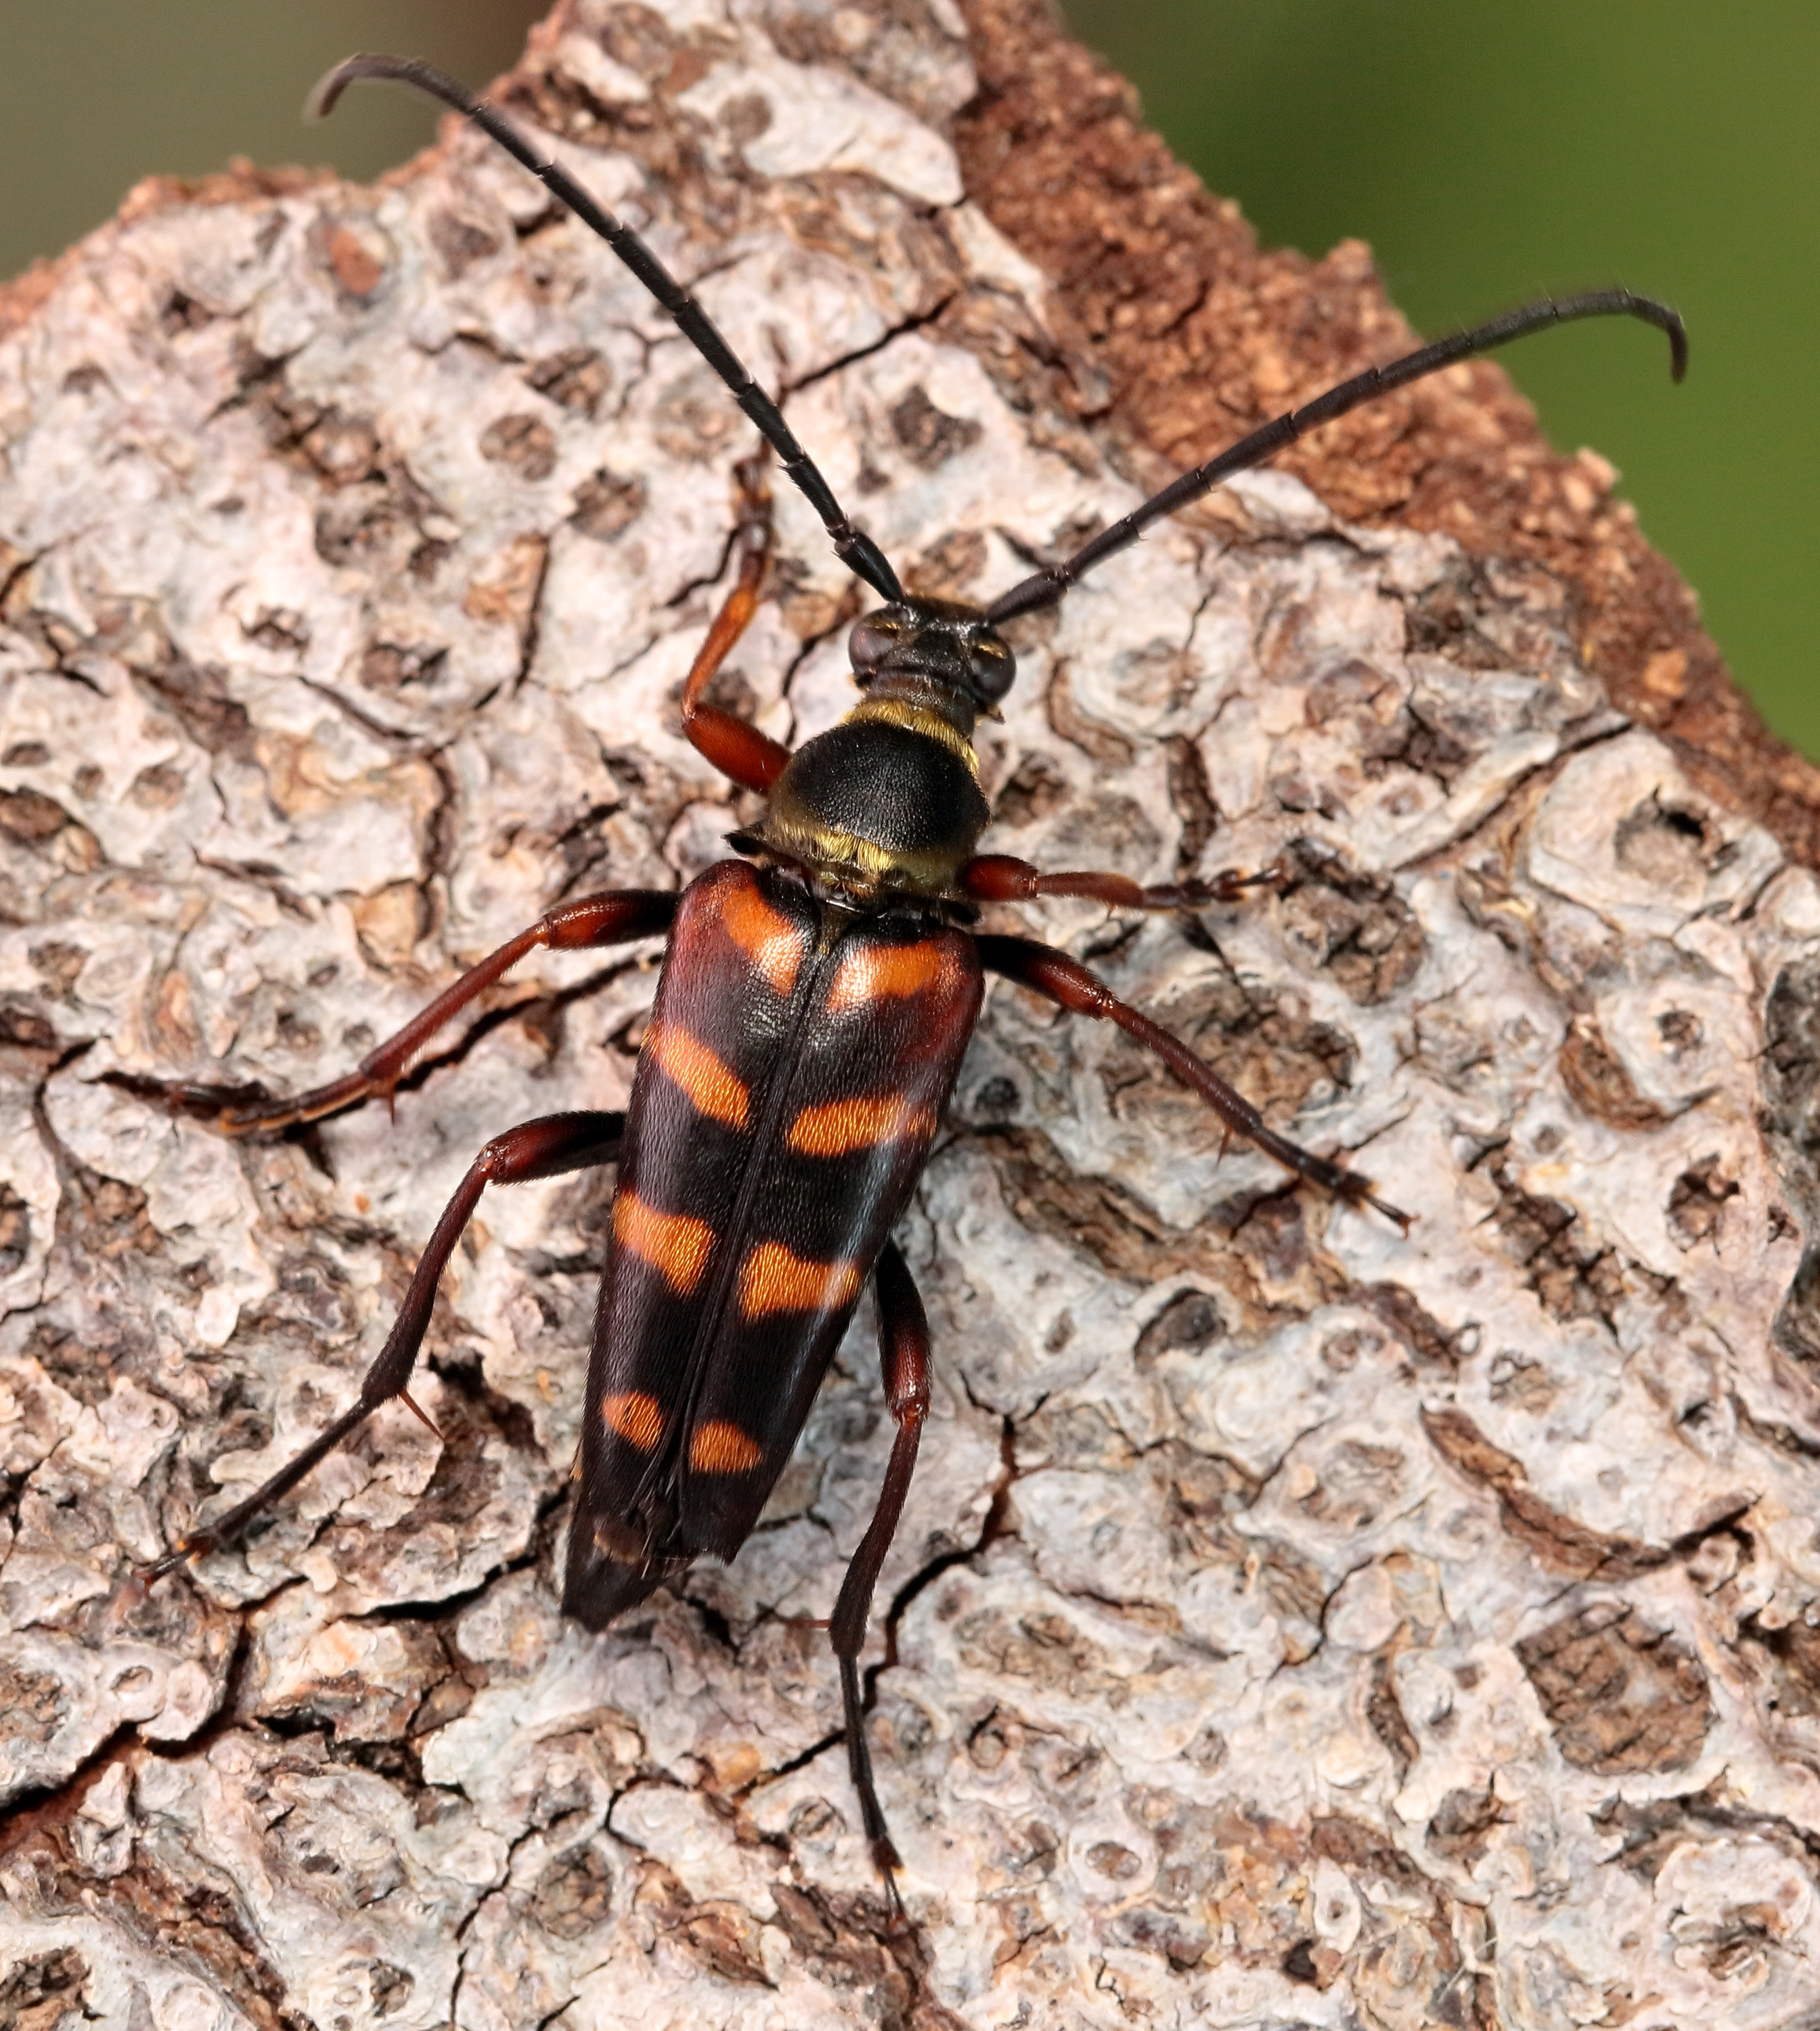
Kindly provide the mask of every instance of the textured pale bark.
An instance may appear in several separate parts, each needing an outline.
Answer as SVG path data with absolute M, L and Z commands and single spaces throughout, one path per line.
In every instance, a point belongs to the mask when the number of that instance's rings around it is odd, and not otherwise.
M 472 1152 L 501 1127 L 624 1096 L 653 977 L 649 958 L 542 963 L 400 1098 L 264 1143 L 226 1141 L 173 1103 L 186 1084 L 296 1089 L 341 1070 L 471 958 L 560 896 L 681 879 L 715 856 L 739 811 L 677 732 L 676 699 L 716 594 L 746 436 L 706 373 L 605 251 L 463 132 L 377 191 L 248 173 L 192 192 L 158 185 L 0 311 L 0 1404 L 9 1504 L 0 1569 L 0 1999 L 45 2031 L 69 2011 L 121 2029 L 424 2025 L 1809 2025 L 1820 1984 L 1820 1345 L 1804 1273 L 1820 889 L 1791 854 L 1814 807 L 1810 773 L 1760 765 L 1684 597 L 1611 499 L 1597 458 L 1556 459 L 1490 368 L 1460 370 L 1245 482 L 1091 582 L 1019 643 L 1023 670 L 984 746 L 996 845 L 1152 878 L 1285 858 L 1283 893 L 1198 921 L 1114 922 L 1071 905 L 1040 923 L 1211 1056 L 1296 1135 L 1357 1153 L 1417 1217 L 1409 1237 L 1290 1191 L 1128 1045 L 994 996 L 906 1229 L 936 1330 L 937 1405 L 900 1541 L 885 1572 L 875 1724 L 914 1934 L 891 1937 L 856 1834 L 825 1616 L 888 1448 L 873 1355 L 858 1332 L 769 1521 L 728 1571 L 705 1570 L 604 1639 L 560 1620 L 553 1579 L 603 1228 L 588 1183 L 489 1201 L 448 1282 L 420 1398 L 444 1436 L 391 1414 L 282 1505 L 244 1555 L 131 1582 L 218 1491 L 245 1485 L 345 1401 Z M 1132 128 L 1115 86 L 1014 0 L 572 1 L 537 41 L 512 102 L 614 204 L 647 219 L 840 491 L 923 590 L 978 594 L 1398 331 L 1361 254 L 1260 261 L 1229 210 Z M 799 740 L 849 695 L 841 654 L 856 605 L 818 527 L 781 498 L 782 561 L 734 695 Z M 1652 697 L 1703 755 L 1639 725 Z

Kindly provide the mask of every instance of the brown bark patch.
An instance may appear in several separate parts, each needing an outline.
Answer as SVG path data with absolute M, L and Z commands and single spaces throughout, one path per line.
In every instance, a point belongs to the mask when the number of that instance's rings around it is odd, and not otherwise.
M 88 1966 L 73 1949 L 65 1948 L 15 1962 L 0 1980 L 0 2022 L 13 2031 L 58 2031 L 67 2021 L 87 2019 L 96 2014 L 86 2008 L 84 1994 L 89 1976 Z
M 1568 1763 L 1605 1775 L 1685 1768 L 1698 1757 L 1714 1718 L 1705 1672 L 1690 1650 L 1621 1603 L 1604 1603 L 1577 1611 L 1517 1643 L 1515 1649 L 1554 1732 L 1557 1746 Z
M 1302 841 L 1286 857 L 1280 907 L 1288 936 L 1313 965 L 1331 972 L 1351 1000 L 1360 1006 L 1376 1005 L 1390 998 L 1418 971 L 1427 948 L 1420 926 L 1392 883 L 1347 870 L 1334 857 Z
M 1669 1118 L 1662 1108 L 1640 1095 L 1621 1063 L 1610 1050 L 1596 1021 L 1588 1016 L 1575 1019 L 1560 1049 L 1558 1063 L 1569 1092 L 1583 1112 L 1621 1129 L 1642 1131 L 1659 1127 Z
M 1489 1846 L 1490 1831 L 1507 1817 L 1491 1786 L 1481 1791 L 1456 1787 L 1444 1795 L 1427 1825 L 1427 1845 L 1435 1852 L 1469 1870 Z
M 1662 1563 L 1665 1556 L 1632 1539 L 1600 1531 L 1566 1515 L 1543 1500 L 1530 1485 L 1522 1463 L 1487 1440 L 1466 1413 L 1451 1406 L 1423 1412 L 1423 1427 L 1441 1456 L 1466 1478 L 1496 1493 L 1506 1526 L 1550 1568 L 1584 1577 L 1596 1573 L 1619 1578 Z

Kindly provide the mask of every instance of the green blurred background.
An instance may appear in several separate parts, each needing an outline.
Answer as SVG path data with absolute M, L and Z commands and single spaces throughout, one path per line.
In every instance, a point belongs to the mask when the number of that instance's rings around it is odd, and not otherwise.
M 1733 670 L 1780 732 L 1820 758 L 1820 698 L 1808 637 L 1820 553 L 1820 397 L 1813 373 L 1820 292 L 1820 6 L 1796 0 L 1721 9 L 1694 0 L 1515 1 L 1494 10 L 1445 0 L 1065 0 L 1075 29 L 1137 82 L 1149 117 L 1215 189 L 1238 198 L 1264 239 L 1318 253 L 1347 235 L 1371 240 L 1394 294 L 1419 330 L 1436 334 L 1538 293 L 1615 280 L 1669 297 L 1688 317 L 1695 348 L 1689 382 L 1671 389 L 1657 343 L 1632 326 L 1584 326 L 1533 340 L 1504 358 L 1558 445 L 1592 444 L 1619 465 L 1647 531 L 1695 586 Z M 10 273 L 101 221 L 140 174 L 207 171 L 238 151 L 265 160 L 330 161 L 348 174 L 368 177 L 430 138 L 432 113 L 395 92 L 353 94 L 326 128 L 300 129 L 296 106 L 316 74 L 352 48 L 403 48 L 481 80 L 509 64 L 543 0 L 0 0 L 6 62 L 0 81 L 0 272 Z

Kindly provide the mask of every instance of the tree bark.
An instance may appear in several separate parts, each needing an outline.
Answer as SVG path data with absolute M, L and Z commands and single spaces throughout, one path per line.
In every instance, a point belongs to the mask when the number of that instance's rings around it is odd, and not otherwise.
M 1044 905 L 1020 921 L 1088 958 L 1264 1106 L 1273 1124 L 1368 1169 L 1412 1232 L 1288 1189 L 1149 1060 L 1002 986 L 902 1237 L 930 1310 L 936 1407 L 868 1649 L 881 1789 L 906 1864 L 906 1931 L 889 1928 L 847 1783 L 824 1634 L 891 1445 L 862 1317 L 766 1519 L 731 1567 L 703 1567 L 604 1638 L 565 1623 L 554 1585 L 608 1195 L 557 1179 L 484 1201 L 436 1313 L 418 1399 L 437 1431 L 389 1411 L 281 1504 L 245 1549 L 146 1589 L 134 1567 L 244 1491 L 348 1401 L 475 1151 L 512 1124 L 623 1103 L 655 951 L 528 963 L 400 1093 L 281 1138 L 234 1142 L 207 1119 L 225 1090 L 297 1090 L 343 1071 L 464 965 L 568 896 L 693 875 L 749 812 L 681 740 L 679 686 L 724 587 L 731 468 L 750 434 L 708 372 L 606 252 L 478 136 L 456 128 L 373 190 L 253 170 L 140 188 L 119 219 L 0 299 L 0 1989 L 15 2022 L 182 2025 L 1777 2025 L 1806 2022 L 1820 1962 L 1815 772 L 1777 749 L 1593 456 L 1554 455 L 1496 366 L 1465 367 L 1331 427 L 1100 572 L 1017 639 L 1022 673 L 983 763 L 991 842 L 1049 867 L 1100 865 L 1149 881 L 1282 862 L 1285 879 L 1192 919 Z M 920 591 L 985 598 L 1123 511 L 1138 489 L 1407 336 L 1353 245 L 1318 263 L 1258 252 L 1032 0 L 564 0 L 501 92 L 568 164 L 642 225 L 761 378 L 862 523 Z M 720 695 L 799 742 L 845 710 L 854 587 L 793 494 L 780 491 L 780 563 Z

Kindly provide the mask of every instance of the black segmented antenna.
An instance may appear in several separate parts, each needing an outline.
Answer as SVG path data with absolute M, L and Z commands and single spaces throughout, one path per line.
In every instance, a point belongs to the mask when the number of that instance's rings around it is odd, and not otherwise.
M 323 77 L 306 102 L 307 117 L 326 117 L 349 84 L 365 78 L 400 82 L 424 91 L 470 119 L 530 172 L 608 244 L 661 305 L 728 388 L 738 404 L 777 453 L 783 469 L 820 516 L 842 561 L 889 602 L 904 597 L 896 575 L 876 542 L 852 526 L 821 471 L 795 437 L 774 401 L 756 384 L 695 299 L 677 282 L 638 235 L 600 204 L 556 162 L 542 159 L 523 135 L 497 110 L 453 79 L 420 60 L 363 54 L 347 59 Z
M 1182 475 L 1061 563 L 1023 579 L 991 605 L 985 617 L 993 624 L 1059 601 L 1074 583 L 1100 563 L 1130 546 L 1152 524 L 1191 503 L 1232 475 L 1258 464 L 1305 434 L 1380 394 L 1414 382 L 1457 360 L 1485 352 L 1550 325 L 1606 315 L 1632 315 L 1663 330 L 1670 340 L 1672 379 L 1680 382 L 1688 360 L 1686 333 L 1679 314 L 1659 303 L 1617 288 L 1528 305 L 1344 382 L 1305 405 L 1260 427 L 1204 464 Z

